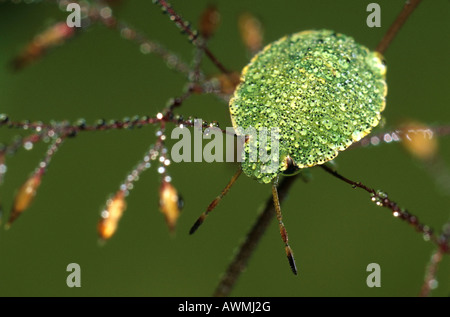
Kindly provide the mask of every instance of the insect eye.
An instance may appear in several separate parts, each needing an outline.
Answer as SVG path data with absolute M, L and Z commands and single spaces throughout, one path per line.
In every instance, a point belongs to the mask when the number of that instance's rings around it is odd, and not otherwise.
M 287 157 L 285 161 L 286 169 L 283 171 L 282 172 L 283 175 L 290 176 L 297 174 L 300 170 L 300 169 L 290 157 Z

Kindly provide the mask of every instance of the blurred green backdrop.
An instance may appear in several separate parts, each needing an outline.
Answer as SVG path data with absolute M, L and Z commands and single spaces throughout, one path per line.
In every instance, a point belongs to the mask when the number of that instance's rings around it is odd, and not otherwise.
M 66 142 L 55 156 L 33 204 L 8 231 L 0 230 L 0 296 L 209 296 L 270 193 L 270 186 L 261 185 L 243 176 L 195 235 L 188 236 L 189 227 L 234 174 L 236 166 L 228 163 L 182 163 L 169 166 L 173 183 L 185 199 L 185 208 L 172 238 L 158 209 L 159 176 L 153 168 L 144 173 L 127 199 L 128 207 L 115 236 L 102 248 L 97 244 L 96 223 L 108 195 L 116 191 L 121 181 L 155 140 L 155 128 L 148 127 L 138 130 L 82 133 Z M 314 169 L 312 183 L 296 182 L 282 209 L 299 270 L 299 276 L 293 276 L 287 263 L 276 223 L 272 223 L 235 288 L 232 296 L 417 296 L 423 282 L 425 269 L 434 247 L 407 225 L 391 216 L 388 210 L 375 206 L 365 192 L 353 189 L 319 169 Z M 171 70 L 156 56 L 141 54 L 137 46 L 104 27 L 95 26 L 22 71 L 14 74 L 5 66 L 48 22 L 64 19 L 67 15 L 51 4 L 16 5 L 2 2 L 0 9 L 0 113 L 7 113 L 12 120 L 75 120 L 82 117 L 92 124 L 98 118 L 115 119 L 136 115 L 155 115 L 170 98 L 181 95 L 185 82 L 183 76 Z M 388 128 L 409 117 L 432 124 L 450 124 L 449 65 L 450 42 L 444 37 L 450 33 L 450 2 L 443 0 L 423 1 L 386 53 L 388 68 L 388 102 L 384 114 Z M 216 1 L 223 20 L 209 47 L 227 67 L 239 71 L 249 58 L 240 39 L 237 24 L 239 14 L 248 10 L 260 18 L 264 26 L 266 44 L 286 34 L 312 28 L 329 28 L 352 36 L 373 50 L 400 10 L 404 1 L 380 1 L 382 28 L 368 28 L 366 22 L 368 1 Z M 342 152 L 336 161 L 342 174 L 388 192 L 391 198 L 439 231 L 449 216 L 449 196 L 441 193 L 425 169 L 396 143 Z M 185 37 L 150 0 L 122 1 L 115 11 L 118 16 L 188 61 L 194 51 Z M 39 144 L 31 151 L 22 150 L 7 160 L 8 171 L 0 192 L 6 219 L 15 192 L 44 155 L 46 144 Z M 220 122 L 222 127 L 230 125 L 227 105 L 212 96 L 194 96 L 183 105 L 181 113 Z M 174 8 L 188 20 L 196 23 L 209 1 L 172 1 Z M 450 258 L 444 257 L 438 275 L 439 287 L 431 294 L 447 297 L 450 293 Z M 366 287 L 367 265 L 373 262 L 381 265 L 381 288 Z M 82 288 L 68 288 L 66 266 L 73 262 L 80 264 Z M 445 161 L 449 164 L 450 140 L 442 137 L 440 151 Z M 1 128 L 0 142 L 8 142 L 19 132 Z M 206 59 L 202 65 L 209 75 L 217 71 Z

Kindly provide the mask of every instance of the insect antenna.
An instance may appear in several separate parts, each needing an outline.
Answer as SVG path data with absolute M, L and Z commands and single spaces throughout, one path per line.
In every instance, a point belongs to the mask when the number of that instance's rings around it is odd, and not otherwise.
M 279 226 L 280 232 L 281 237 L 285 245 L 285 250 L 292 272 L 297 276 L 297 270 L 292 250 L 288 242 L 288 236 L 287 231 L 282 220 L 282 216 L 279 197 L 278 192 L 278 177 L 272 182 L 272 189 L 273 201 Z
M 193 234 L 203 222 L 207 216 L 211 211 L 215 209 L 215 208 L 221 200 L 228 192 L 229 190 L 239 177 L 242 172 L 242 170 L 239 166 L 239 168 L 233 176 L 229 183 L 226 186 L 222 191 L 219 196 L 216 197 L 208 206 L 206 211 L 202 213 L 202 214 L 197 220 L 191 228 L 189 232 L 189 234 Z
M 435 244 L 446 253 L 450 253 L 450 248 L 447 239 L 439 239 L 430 227 L 420 222 L 418 218 L 410 213 L 406 209 L 398 207 L 398 204 L 390 199 L 387 194 L 379 190 L 376 190 L 365 185 L 360 182 L 357 182 L 349 179 L 338 173 L 327 165 L 325 164 L 320 166 L 327 172 L 339 179 L 349 184 L 354 188 L 360 188 L 371 194 L 371 200 L 379 206 L 384 207 L 391 210 L 393 216 L 406 222 L 412 226 L 417 232 L 421 233 L 426 241 L 429 241 Z

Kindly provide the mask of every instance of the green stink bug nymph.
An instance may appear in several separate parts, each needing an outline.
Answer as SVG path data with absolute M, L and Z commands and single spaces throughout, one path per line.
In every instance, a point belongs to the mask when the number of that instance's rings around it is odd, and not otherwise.
M 359 140 L 370 132 L 372 128 L 378 125 L 381 113 L 385 106 L 386 87 L 385 78 L 386 70 L 379 53 L 370 51 L 363 46 L 358 44 L 350 37 L 327 30 L 306 31 L 287 36 L 265 47 L 243 70 L 240 84 L 237 88 L 229 104 L 233 126 L 245 129 L 253 126 L 256 130 L 276 127 L 280 129 L 279 168 L 273 174 L 260 173 L 262 162 L 253 163 L 246 160 L 241 164 L 245 174 L 263 183 L 270 183 L 279 173 L 290 174 L 292 170 L 314 166 L 331 160 L 355 141 Z
M 251 159 L 247 154 L 261 148 L 270 152 L 273 144 L 266 141 L 246 139 L 241 167 L 219 196 L 212 202 L 191 228 L 190 233 L 194 232 L 223 197 L 242 172 L 261 183 L 272 183 L 273 200 L 281 235 L 292 271 L 297 275 L 297 270 L 292 251 L 289 245 L 287 232 L 283 223 L 277 188 L 279 174 L 292 175 L 302 169 L 325 163 L 335 158 L 342 151 L 369 133 L 379 122 L 384 109 L 387 90 L 385 78 L 386 68 L 380 53 L 374 52 L 357 43 L 350 37 L 327 30 L 310 30 L 284 37 L 266 46 L 262 51 L 255 55 L 242 72 L 240 81 L 229 103 L 232 125 L 238 135 L 252 127 L 255 131 L 278 129 L 276 167 L 273 169 L 273 160 Z

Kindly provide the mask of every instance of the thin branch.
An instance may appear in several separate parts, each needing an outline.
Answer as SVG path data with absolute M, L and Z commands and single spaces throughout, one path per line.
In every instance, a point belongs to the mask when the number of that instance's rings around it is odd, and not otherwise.
M 163 11 L 168 13 L 170 20 L 174 22 L 178 28 L 180 28 L 183 32 L 187 34 L 190 42 L 201 49 L 203 49 L 206 55 L 211 61 L 222 73 L 227 74 L 231 73 L 215 56 L 205 45 L 204 39 L 200 36 L 198 32 L 190 27 L 190 23 L 184 20 L 172 7 L 167 1 L 163 0 L 154 0 L 154 3 L 158 4 L 162 9 Z
M 439 125 L 437 126 L 430 126 L 426 128 L 422 128 L 414 129 L 416 128 L 401 129 L 390 130 L 379 132 L 374 134 L 370 134 L 359 141 L 352 144 L 349 149 L 368 146 L 375 146 L 384 143 L 393 143 L 401 141 L 408 137 L 412 134 L 421 134 L 428 135 L 429 138 L 434 137 L 439 137 L 446 136 L 450 135 L 450 125 Z
M 370 188 L 360 182 L 353 181 L 343 176 L 325 164 L 320 166 L 322 168 L 327 172 L 339 179 L 349 184 L 354 188 L 360 188 L 371 194 L 371 199 L 378 205 L 390 209 L 394 217 L 398 218 L 407 222 L 419 232 L 423 234 L 425 240 L 430 241 L 437 245 L 445 253 L 450 253 L 450 248 L 448 244 L 448 239 L 441 239 L 437 238 L 432 229 L 427 225 L 420 223 L 417 217 L 411 214 L 406 210 L 400 207 L 393 201 L 389 199 L 387 194 L 381 191 Z
M 398 33 L 401 28 L 407 20 L 411 13 L 414 11 L 421 1 L 422 0 L 407 0 L 402 10 L 388 30 L 376 48 L 376 51 L 382 54 L 384 54 L 387 49 L 390 45 L 392 41 Z
M 433 253 L 430 259 L 430 261 L 427 267 L 424 282 L 421 289 L 419 296 L 422 297 L 428 297 L 433 289 L 437 287 L 436 272 L 437 274 L 439 263 L 441 262 L 443 255 L 443 251 L 441 248 L 437 248 Z

